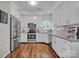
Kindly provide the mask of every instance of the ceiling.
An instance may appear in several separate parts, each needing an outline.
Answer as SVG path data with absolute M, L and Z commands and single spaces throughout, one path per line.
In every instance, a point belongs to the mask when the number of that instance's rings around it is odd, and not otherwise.
M 24 13 L 27 14 L 47 14 L 51 13 L 51 11 L 55 9 L 59 3 L 62 3 L 58 1 L 38 1 L 38 4 L 34 6 L 30 5 L 27 1 L 16 1 L 18 2 L 14 2 L 18 5 L 19 9 L 19 11 L 24 14 Z

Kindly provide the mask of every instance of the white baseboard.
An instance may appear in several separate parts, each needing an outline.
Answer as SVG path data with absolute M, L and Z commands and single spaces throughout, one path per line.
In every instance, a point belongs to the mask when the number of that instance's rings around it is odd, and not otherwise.
M 4 58 L 10 53 L 10 52 L 10 51 L 3 56 L 1 57 Z

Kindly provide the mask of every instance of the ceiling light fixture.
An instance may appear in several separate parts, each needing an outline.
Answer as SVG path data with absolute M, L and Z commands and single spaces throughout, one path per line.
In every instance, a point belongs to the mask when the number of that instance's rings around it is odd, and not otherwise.
M 37 1 L 30 1 L 30 4 L 34 6 L 35 5 L 37 4 Z

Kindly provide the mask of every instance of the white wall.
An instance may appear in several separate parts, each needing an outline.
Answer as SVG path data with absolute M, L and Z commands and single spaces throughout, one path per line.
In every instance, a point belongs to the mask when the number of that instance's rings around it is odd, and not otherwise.
M 6 12 L 7 14 L 8 12 L 8 24 L 6 24 L 0 23 L 0 57 L 5 57 L 10 51 L 10 14 L 14 16 L 19 19 L 19 15 L 18 6 L 13 2 L 6 1 L 2 2 L 0 0 L 0 10 L 2 10 Z
M 9 23 L 10 25 L 10 21 L 8 18 L 8 24 L 6 24 L 0 23 L 0 57 L 4 57 L 6 55 L 10 52 L 10 27 Z M 1 2 L 0 0 L 0 10 L 2 10 L 6 12 L 7 14 L 8 12 L 8 16 L 10 13 L 10 2 Z M 9 15 L 8 17 L 9 18 Z
M 26 30 L 27 33 L 28 29 L 28 26 L 27 28 L 28 23 L 31 23 L 32 22 L 36 24 L 36 26 L 41 28 L 42 23 L 44 20 L 48 20 L 50 24 L 51 16 L 48 14 L 40 14 L 36 15 L 28 14 L 24 14 L 26 15 L 21 15 L 21 27 Z M 27 34 L 26 33 L 22 33 L 21 38 L 21 42 L 26 42 L 27 40 Z
M 18 10 L 19 9 L 18 5 L 14 2 L 12 2 L 14 1 L 10 2 L 10 14 L 14 16 L 19 19 L 20 18 L 20 14 Z

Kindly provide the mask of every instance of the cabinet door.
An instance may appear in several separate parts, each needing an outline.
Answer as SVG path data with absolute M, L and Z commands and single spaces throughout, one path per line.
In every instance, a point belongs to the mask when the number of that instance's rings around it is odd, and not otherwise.
M 44 34 L 39 34 L 39 38 L 38 36 L 39 40 L 39 42 L 44 42 L 43 35 Z
M 41 34 L 36 34 L 36 42 L 43 42 L 43 35 Z
M 36 34 L 36 42 L 40 42 L 40 34 Z
M 78 2 L 73 1 L 75 2 L 69 2 L 69 24 L 75 24 L 79 23 L 79 2 L 77 1 Z
M 62 45 L 63 43 L 61 51 L 62 53 L 62 55 L 64 58 L 68 58 L 71 57 L 71 42 L 66 40 L 62 39 Z
M 74 58 L 79 58 L 79 42 L 72 42 L 72 46 L 71 55 L 72 53 L 71 57 Z
M 61 18 L 60 20 L 61 16 L 60 12 L 60 8 L 59 6 L 56 10 L 56 26 L 60 26 Z
M 57 51 L 56 51 L 59 56 L 63 58 L 66 58 L 71 57 L 71 42 L 61 38 L 57 38 L 56 41 L 57 39 L 56 43 L 57 43 L 56 47 L 57 45 Z
M 52 43 L 52 47 L 59 56 L 61 56 L 60 49 L 62 44 L 61 43 L 60 38 L 59 38 L 55 36 L 53 36 Z
M 39 42 L 43 42 L 48 43 L 49 42 L 48 39 L 48 34 L 37 34 L 37 36 L 35 37 L 37 37 L 36 41 Z
M 22 33 L 21 36 L 21 42 L 27 42 L 27 34 L 26 33 Z
M 44 41 L 47 43 L 49 43 L 48 34 L 45 34 L 44 37 Z
M 53 16 L 55 20 L 55 24 L 56 26 L 60 26 L 67 25 L 69 21 L 69 13 L 68 9 L 69 7 L 68 2 L 64 2 L 62 3 L 57 7 L 59 8 L 56 8 L 55 12 L 52 14 L 55 16 Z
M 42 42 L 49 43 L 48 38 L 48 34 L 41 34 L 40 37 L 42 38 L 40 38 Z
M 60 25 L 62 26 L 63 25 L 67 25 L 68 23 L 68 2 L 63 2 L 60 6 Z
M 71 57 L 71 42 L 68 41 L 64 39 L 53 36 L 52 42 L 52 44 L 53 42 L 52 47 L 59 56 L 63 58 Z
M 62 57 L 62 51 L 61 53 L 62 45 L 62 40 L 61 42 L 62 39 L 58 37 L 56 37 L 56 41 L 57 45 L 56 44 L 57 50 L 58 51 L 56 51 L 59 56 Z
M 55 40 L 55 36 L 52 36 L 52 47 L 55 51 L 55 47 L 56 43 Z
M 52 47 L 56 52 L 57 50 L 57 45 L 56 38 L 57 37 L 53 36 L 52 43 Z
M 57 12 L 58 14 L 57 9 L 55 9 L 52 16 L 52 22 L 54 27 L 59 25 L 58 24 Z

